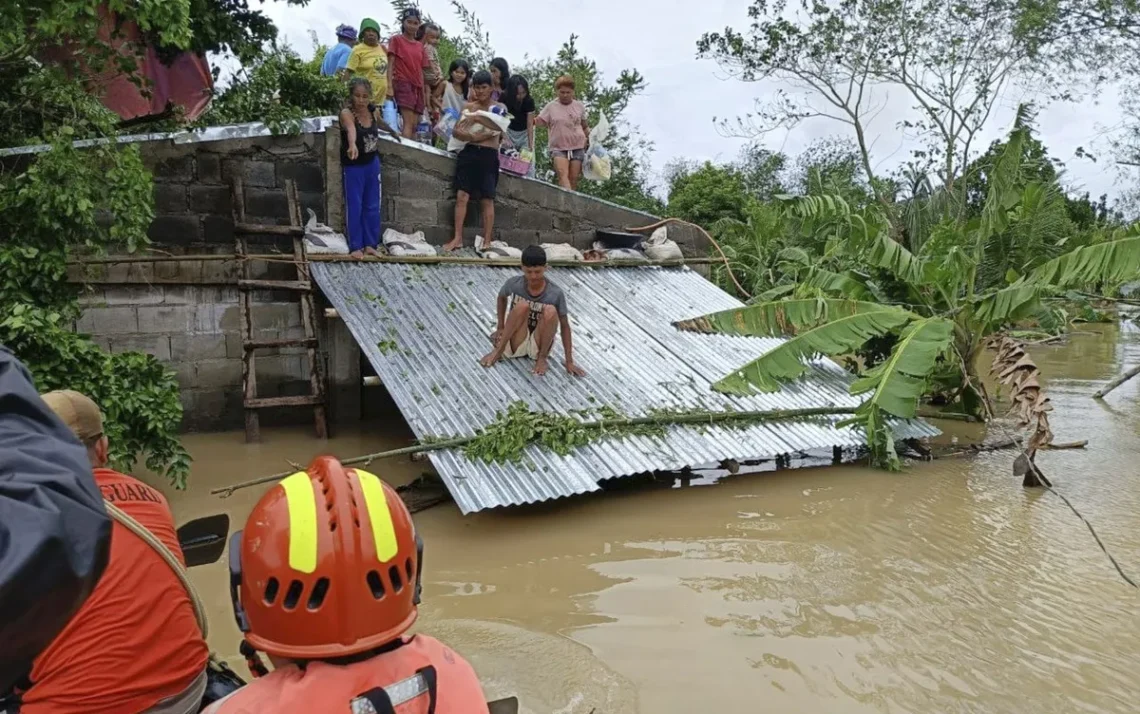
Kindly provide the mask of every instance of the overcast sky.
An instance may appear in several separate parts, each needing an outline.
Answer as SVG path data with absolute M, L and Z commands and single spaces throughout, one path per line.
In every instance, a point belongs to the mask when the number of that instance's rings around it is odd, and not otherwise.
M 751 111 L 755 100 L 773 92 L 779 85 L 738 82 L 727 78 L 713 62 L 696 59 L 696 43 L 702 33 L 730 26 L 746 28 L 748 0 L 532 0 L 513 4 L 495 0 L 467 0 L 466 6 L 481 19 L 497 53 L 514 65 L 529 57 L 551 57 L 572 32 L 578 35 L 581 53 L 596 60 L 605 77 L 612 80 L 624 68 L 637 68 L 647 79 L 649 89 L 632 103 L 626 115 L 657 148 L 651 159 L 656 181 L 661 182 L 661 168 L 676 158 L 730 162 L 747 142 L 720 135 L 711 117 L 738 116 Z M 1037 123 L 1042 140 L 1068 168 L 1064 181 L 1069 189 L 1116 196 L 1117 175 L 1106 158 L 1105 132 L 1120 120 L 1115 97 L 1111 92 L 1098 102 L 1042 107 Z M 306 57 L 313 52 L 307 32 L 314 29 L 324 43 L 332 43 L 334 27 L 340 23 L 359 24 L 363 4 L 344 0 L 313 0 L 303 9 L 279 3 L 264 5 L 288 41 Z M 885 108 L 870 126 L 876 170 L 886 171 L 907 159 L 911 145 L 895 126 L 909 111 L 910 102 L 899 91 L 879 94 Z M 815 138 L 843 133 L 848 128 L 825 119 L 815 119 L 790 130 L 764 136 L 762 145 L 795 156 Z M 992 120 L 993 131 L 982 146 L 1008 131 L 1017 102 L 1034 97 L 1012 90 L 1004 98 L 1005 109 Z M 459 28 L 447 0 L 422 0 L 421 7 L 447 28 Z M 388 2 L 372 0 L 374 18 L 383 23 L 395 23 Z M 1078 145 L 1103 155 L 1099 164 L 1072 155 Z

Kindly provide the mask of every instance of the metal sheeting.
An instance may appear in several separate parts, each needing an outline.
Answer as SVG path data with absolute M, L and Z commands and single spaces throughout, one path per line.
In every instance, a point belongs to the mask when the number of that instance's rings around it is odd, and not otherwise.
M 472 435 L 513 402 L 525 401 L 532 410 L 565 414 L 607 406 L 629 416 L 648 416 L 655 410 L 745 411 L 857 405 L 861 401 L 846 392 L 851 377 L 829 359 L 815 360 L 809 377 L 776 393 L 737 398 L 712 392 L 711 383 L 780 343 L 779 339 L 694 334 L 675 330 L 673 322 L 742 304 L 689 269 L 635 268 L 553 268 L 547 275 L 567 293 L 577 362 L 589 373 L 578 380 L 565 373 L 560 345 L 554 348 L 546 377 L 532 376 L 530 360 L 508 360 L 487 371 L 477 362 L 491 347 L 488 336 L 495 326 L 495 298 L 500 287 L 517 269 L 474 266 L 331 262 L 311 264 L 313 275 L 353 334 L 418 438 Z M 663 438 L 639 436 L 595 442 L 564 457 L 531 445 L 520 464 L 470 462 L 459 449 L 431 453 L 430 457 L 463 512 L 534 502 L 598 490 L 601 480 L 658 470 L 673 470 L 734 459 L 744 460 L 864 442 L 859 431 L 832 427 L 838 416 L 735 427 L 672 426 Z M 898 424 L 899 438 L 934 436 L 939 431 L 919 420 Z

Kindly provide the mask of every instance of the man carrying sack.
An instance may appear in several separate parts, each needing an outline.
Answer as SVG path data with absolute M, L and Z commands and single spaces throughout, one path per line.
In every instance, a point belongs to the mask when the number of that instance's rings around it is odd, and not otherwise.
M 107 468 L 109 443 L 104 433 L 101 411 L 89 398 L 75 391 L 57 391 L 43 395 L 43 399 L 86 448 L 96 483 L 114 517 L 109 564 L 90 597 L 47 649 L 34 661 L 29 686 L 20 688 L 21 714 L 61 714 L 80 711 L 90 714 L 118 714 L 124 712 L 144 712 L 148 714 L 192 714 L 200 708 L 207 683 L 208 650 L 190 594 L 176 571 L 147 535 L 160 543 L 180 564 L 184 563 L 171 513 L 163 494 L 138 480 Z

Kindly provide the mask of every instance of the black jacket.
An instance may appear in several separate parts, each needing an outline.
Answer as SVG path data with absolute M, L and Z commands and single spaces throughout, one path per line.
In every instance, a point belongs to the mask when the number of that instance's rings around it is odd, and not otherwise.
M 29 672 L 34 658 L 54 639 L 92 591 L 105 568 L 109 555 L 111 528 L 85 449 L 40 398 L 27 371 L 7 349 L 0 345 L 0 644 L 0 697 Z

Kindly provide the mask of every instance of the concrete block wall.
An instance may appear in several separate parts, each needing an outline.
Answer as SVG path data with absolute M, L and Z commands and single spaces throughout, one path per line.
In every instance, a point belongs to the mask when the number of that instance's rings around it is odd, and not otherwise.
M 175 371 L 182 389 L 186 430 L 239 429 L 243 423 L 241 365 L 242 350 L 237 289 L 238 266 L 235 262 L 186 259 L 155 263 L 91 265 L 71 270 L 71 281 L 85 284 L 84 313 L 75 327 L 112 351 L 138 350 L 155 356 Z M 234 254 L 231 181 L 235 175 L 243 179 L 247 223 L 289 224 L 285 181 L 295 180 L 303 209 L 313 209 L 321 220 L 343 231 L 343 191 L 339 161 L 340 133 L 335 127 L 326 133 L 178 144 L 159 140 L 140 144 L 143 159 L 155 176 L 155 218 L 149 230 L 153 248 L 172 255 Z M 598 228 L 617 229 L 654 222 L 651 216 L 535 181 L 502 175 L 497 203 L 496 238 L 521 247 L 531 243 L 566 242 L 587 249 Z M 423 231 L 429 241 L 440 246 L 452 236 L 454 158 L 441 152 L 384 140 L 382 144 L 383 225 L 405 232 Z M 329 324 L 318 316 L 322 372 L 327 376 L 333 423 L 353 420 L 360 415 L 361 354 L 342 325 Z M 302 348 L 257 351 L 258 397 L 308 394 L 308 361 Z M 255 340 L 303 337 L 299 302 L 294 292 L 253 292 Z M 292 264 L 251 262 L 253 279 L 290 280 L 297 278 Z M 265 410 L 262 423 L 311 422 L 312 408 Z M 292 253 L 291 238 L 250 237 L 251 251 Z M 671 228 L 671 235 L 689 255 L 706 251 L 697 235 Z M 473 205 L 464 232 L 469 246 L 480 226 L 479 210 Z

